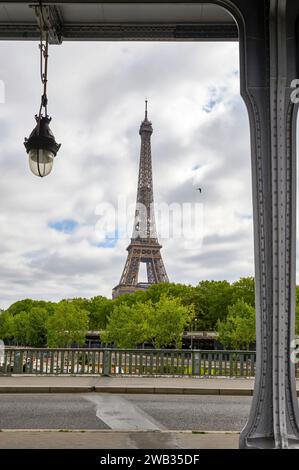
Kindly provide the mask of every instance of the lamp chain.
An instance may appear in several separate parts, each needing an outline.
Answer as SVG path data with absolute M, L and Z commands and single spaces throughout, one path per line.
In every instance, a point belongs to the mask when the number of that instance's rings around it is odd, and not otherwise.
M 45 108 L 45 118 L 48 115 L 47 110 L 47 106 L 48 102 L 47 93 L 48 69 L 48 47 L 49 35 L 47 26 L 44 18 L 43 11 L 42 1 L 40 0 L 39 9 L 40 7 L 40 42 L 39 46 L 40 52 L 40 76 L 43 87 L 43 94 L 41 98 L 41 102 L 39 112 L 37 124 L 37 134 L 39 135 L 40 130 L 40 126 L 42 114 L 42 109 Z M 43 178 L 40 168 L 40 149 L 37 149 L 37 165 L 39 176 Z M 43 37 L 45 32 L 45 38 Z
M 44 18 L 43 11 L 43 7 L 40 1 L 40 15 L 41 13 L 40 20 L 41 18 L 40 25 L 40 42 L 39 46 L 40 52 L 40 76 L 43 87 L 43 94 L 41 98 L 41 103 L 38 117 L 40 122 L 40 120 L 42 113 L 42 108 L 45 108 L 45 116 L 47 116 L 47 106 L 48 102 L 47 93 L 48 71 L 48 56 L 49 34 L 48 29 Z

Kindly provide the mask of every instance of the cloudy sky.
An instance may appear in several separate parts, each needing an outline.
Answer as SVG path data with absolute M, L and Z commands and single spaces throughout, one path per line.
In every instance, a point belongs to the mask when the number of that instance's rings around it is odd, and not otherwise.
M 100 207 L 104 202 L 117 206 L 120 197 L 128 204 L 135 204 L 140 143 L 139 127 L 144 115 L 144 98 L 149 98 L 149 117 L 153 124 L 152 146 L 155 199 L 157 203 L 202 204 L 203 216 L 199 237 L 190 242 L 183 237 L 162 239 L 164 263 L 171 281 L 196 284 L 203 279 L 227 279 L 232 281 L 253 274 L 253 244 L 249 128 L 245 106 L 239 95 L 239 73 L 238 44 L 230 43 L 70 43 L 50 47 L 49 80 L 49 112 L 53 119 L 51 126 L 56 138 L 62 145 L 50 176 L 41 180 L 30 173 L 23 142 L 34 126 L 33 116 L 38 110 L 41 91 L 37 43 L 0 42 L 0 78 L 5 85 L 5 102 L 0 105 L 0 156 L 1 174 L 0 195 L 1 259 L 0 282 L 0 307 L 5 308 L 14 301 L 25 297 L 56 300 L 78 296 L 111 295 L 111 289 L 118 283 L 125 261 L 129 235 L 111 240 L 111 226 L 105 235 L 96 229 L 102 217 Z M 160 231 L 165 221 L 157 221 Z M 199 186 L 203 188 L 202 194 L 195 190 Z

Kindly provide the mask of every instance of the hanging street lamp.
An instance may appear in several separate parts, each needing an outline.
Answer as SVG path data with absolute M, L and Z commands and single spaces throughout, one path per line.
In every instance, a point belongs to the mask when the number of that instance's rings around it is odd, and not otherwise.
M 40 58 L 41 80 L 43 87 L 43 94 L 41 98 L 41 103 L 38 115 L 35 116 L 36 121 L 36 125 L 28 138 L 25 138 L 24 145 L 29 158 L 29 163 L 30 169 L 34 175 L 41 177 L 47 176 L 52 170 L 54 159 L 61 145 L 56 142 L 53 134 L 49 126 L 51 119 L 48 115 L 47 110 L 48 99 L 47 96 L 47 89 L 48 55 L 49 33 L 48 27 L 44 18 L 43 9 L 41 2 L 38 8 L 40 8 L 40 46 Z
M 56 143 L 54 136 L 49 126 L 51 119 L 49 116 L 35 116 L 37 123 L 36 127 L 33 130 L 28 139 L 26 137 L 24 144 L 29 157 L 29 165 L 32 172 L 34 175 L 41 177 L 47 176 L 52 170 L 54 159 L 61 145 Z

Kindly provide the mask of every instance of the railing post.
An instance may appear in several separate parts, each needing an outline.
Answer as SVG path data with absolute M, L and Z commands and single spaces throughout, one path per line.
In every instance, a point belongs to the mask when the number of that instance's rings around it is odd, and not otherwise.
M 208 375 L 211 376 L 212 374 L 212 356 L 210 352 L 208 354 Z
M 192 358 L 192 375 L 196 376 L 200 376 L 201 358 L 200 352 L 192 350 L 191 352 Z
M 105 376 L 109 376 L 111 372 L 111 355 L 110 350 L 104 350 L 103 353 L 103 375 Z
M 8 351 L 4 349 L 4 355 L 3 368 L 2 370 L 3 374 L 11 373 L 10 360 L 8 363 Z M 10 358 L 10 355 L 9 356 Z
M 40 358 L 40 368 L 39 373 L 42 374 L 43 374 L 44 370 L 43 371 L 44 363 L 44 355 L 43 351 L 41 351 L 39 352 Z
M 230 372 L 229 374 L 232 378 L 233 374 L 233 353 L 231 352 L 229 352 L 229 364 Z
M 23 372 L 23 351 L 14 351 L 14 358 L 13 373 L 20 374 L 24 373 Z

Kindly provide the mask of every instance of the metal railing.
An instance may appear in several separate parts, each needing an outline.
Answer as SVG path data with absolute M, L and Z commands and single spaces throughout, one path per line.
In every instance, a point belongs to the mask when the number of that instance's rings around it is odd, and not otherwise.
M 143 376 L 193 376 L 198 377 L 203 376 L 218 377 L 222 376 L 235 377 L 255 377 L 256 355 L 255 351 L 178 350 L 138 349 L 134 350 L 114 349 L 47 349 L 25 348 L 11 348 L 7 347 L 2 355 L 0 363 L 0 375 L 22 374 L 45 375 L 103 375 L 120 376 L 124 375 Z M 296 377 L 299 378 L 299 368 L 297 363 L 296 368 Z

